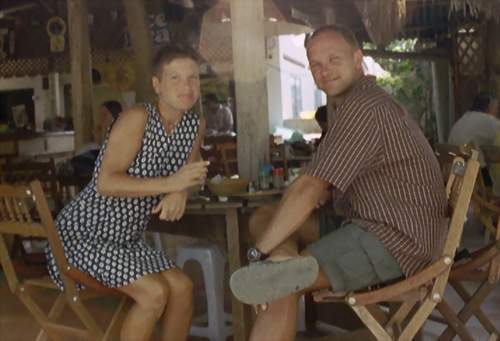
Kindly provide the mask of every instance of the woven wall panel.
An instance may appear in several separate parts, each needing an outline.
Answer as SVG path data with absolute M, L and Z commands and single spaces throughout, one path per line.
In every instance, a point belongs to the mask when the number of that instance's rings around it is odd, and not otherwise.
M 46 58 L 37 58 L 33 59 L 13 59 L 5 61 L 0 63 L 0 78 L 21 77 L 29 76 L 44 75 L 48 74 L 49 70 L 49 60 Z
M 475 22 L 469 22 L 458 25 L 457 30 L 455 46 L 459 73 L 460 75 L 469 77 L 474 76 L 480 76 L 485 71 L 485 66 L 484 43 L 480 24 Z
M 65 54 L 57 54 L 52 56 L 52 64 L 48 58 L 16 59 L 7 60 L 0 62 L 0 78 L 22 77 L 26 76 L 47 75 L 52 72 L 66 73 L 70 73 L 70 64 L 69 55 Z M 133 53 L 131 50 L 122 50 L 110 51 L 98 50 L 92 52 L 92 60 L 94 65 L 107 63 L 116 64 L 128 64 L 132 61 Z

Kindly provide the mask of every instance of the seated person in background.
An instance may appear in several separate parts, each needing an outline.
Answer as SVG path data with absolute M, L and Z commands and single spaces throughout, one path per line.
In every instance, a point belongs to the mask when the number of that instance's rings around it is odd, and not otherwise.
M 315 113 L 315 117 L 314 117 L 321 129 L 321 134 L 320 138 L 319 138 L 316 143 L 316 147 L 321 142 L 327 131 L 328 127 L 328 117 L 327 106 L 325 105 L 321 105 L 323 106 L 318 107 Z
M 448 143 L 456 145 L 468 144 L 473 143 L 477 149 L 482 145 L 489 145 L 493 144 L 497 134 L 500 130 L 500 121 L 498 118 L 498 100 L 493 94 L 482 92 L 477 95 L 474 100 L 470 110 L 465 113 L 453 126 L 448 139 Z M 481 150 L 479 150 L 479 159 L 483 176 L 487 185 L 491 186 L 491 179 L 487 170 Z
M 98 123 L 95 130 L 94 135 L 95 140 L 99 145 L 103 142 L 105 135 L 112 124 L 118 117 L 118 116 L 123 110 L 121 103 L 117 101 L 113 100 L 108 100 L 101 104 L 98 109 L 99 119 Z
M 212 93 L 208 93 L 205 97 L 205 103 L 206 135 L 221 135 L 230 134 L 234 132 L 234 122 L 232 114 L 230 110 L 227 106 L 220 104 L 216 94 Z
M 94 134 L 95 143 L 88 144 L 78 151 L 78 153 L 70 160 L 74 175 L 82 176 L 89 175 L 93 172 L 96 160 L 99 153 L 100 146 L 104 140 L 105 136 L 112 125 L 122 111 L 122 105 L 117 101 L 111 100 L 103 103 L 99 108 L 99 123 L 96 127 Z

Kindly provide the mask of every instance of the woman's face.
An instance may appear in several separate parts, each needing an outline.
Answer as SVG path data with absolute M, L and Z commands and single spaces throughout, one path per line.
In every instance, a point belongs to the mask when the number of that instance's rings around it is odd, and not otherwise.
M 165 110 L 175 113 L 183 112 L 192 108 L 198 99 L 200 94 L 200 84 L 198 63 L 189 58 L 178 58 L 164 65 L 162 75 L 160 79 L 155 76 L 153 78 L 153 86 L 163 108 Z

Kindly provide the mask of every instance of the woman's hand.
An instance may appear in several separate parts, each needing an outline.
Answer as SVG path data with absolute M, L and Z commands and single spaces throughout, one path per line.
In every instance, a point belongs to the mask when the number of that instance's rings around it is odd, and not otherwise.
M 155 214 L 159 213 L 159 220 L 174 221 L 179 220 L 183 215 L 185 211 L 188 194 L 187 191 L 179 191 L 181 192 L 176 192 L 165 195 L 159 203 L 153 208 L 152 213 Z
M 184 165 L 181 169 L 167 178 L 169 188 L 168 192 L 176 192 L 183 191 L 193 186 L 204 185 L 207 174 L 207 167 L 210 163 L 206 161 L 198 161 L 200 162 L 195 162 Z

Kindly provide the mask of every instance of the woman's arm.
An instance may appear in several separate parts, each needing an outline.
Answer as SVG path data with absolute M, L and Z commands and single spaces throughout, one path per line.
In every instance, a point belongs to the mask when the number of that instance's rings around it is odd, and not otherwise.
M 174 174 L 168 177 L 144 178 L 139 178 L 131 176 L 126 173 L 128 169 L 135 159 L 140 150 L 147 119 L 147 113 L 142 107 L 135 107 L 122 113 L 113 126 L 108 142 L 97 181 L 97 189 L 100 194 L 108 196 L 135 197 L 155 195 L 183 190 L 189 187 L 202 183 L 206 175 L 206 165 L 200 162 L 194 163 L 184 167 Z

